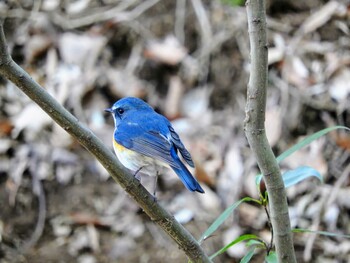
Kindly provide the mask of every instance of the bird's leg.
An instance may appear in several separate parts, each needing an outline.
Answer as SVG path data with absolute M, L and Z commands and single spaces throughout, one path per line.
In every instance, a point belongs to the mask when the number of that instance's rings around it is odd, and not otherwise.
M 143 167 L 142 165 L 138 170 L 136 170 L 135 174 L 134 172 L 134 176 L 141 184 L 141 176 L 138 174 Z
M 157 181 L 159 174 L 158 170 L 156 173 L 156 175 L 154 181 L 153 189 L 153 193 L 154 201 L 156 201 L 157 200 L 156 195 Z

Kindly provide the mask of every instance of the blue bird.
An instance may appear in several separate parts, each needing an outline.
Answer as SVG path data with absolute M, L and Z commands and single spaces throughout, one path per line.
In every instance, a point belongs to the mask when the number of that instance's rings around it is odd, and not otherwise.
M 127 168 L 135 172 L 136 177 L 138 172 L 153 176 L 157 176 L 162 167 L 169 167 L 173 169 L 188 190 L 204 193 L 204 191 L 197 181 L 192 175 L 180 159 L 178 152 L 191 167 L 195 167 L 190 154 L 181 141 L 168 119 L 154 111 L 152 107 L 142 100 L 134 97 L 126 97 L 116 102 L 112 107 L 105 110 L 113 115 L 115 125 L 115 129 L 113 139 L 113 148 L 120 162 Z

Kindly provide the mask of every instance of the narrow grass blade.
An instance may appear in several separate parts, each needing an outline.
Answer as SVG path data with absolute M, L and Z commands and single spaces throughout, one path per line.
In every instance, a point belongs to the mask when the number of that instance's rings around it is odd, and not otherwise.
M 251 234 L 245 234 L 240 236 L 230 243 L 222 248 L 212 255 L 211 254 L 210 259 L 212 259 L 228 250 L 230 247 L 234 246 L 234 245 L 246 240 L 256 239 L 259 240 L 259 237 L 255 235 Z
M 333 237 L 341 237 L 350 239 L 350 235 L 335 233 L 333 233 L 325 231 L 316 231 L 307 229 L 303 229 L 298 228 L 294 229 L 293 228 L 292 232 L 297 233 L 312 233 L 322 235 Z
M 255 183 L 258 187 L 259 186 L 263 176 L 264 175 L 260 174 L 256 176 L 255 179 Z
M 278 259 L 276 253 L 273 251 L 272 251 L 265 257 L 265 261 L 268 263 L 278 263 Z
M 311 167 L 307 166 L 302 166 L 292 170 L 288 171 L 283 174 L 283 179 L 285 187 L 286 188 L 287 188 L 296 184 L 303 180 L 307 179 L 309 177 L 314 177 L 318 178 L 323 183 L 323 179 L 321 175 L 318 171 Z
M 224 3 L 234 6 L 244 6 L 245 0 L 225 0 Z
M 341 126 L 334 126 L 322 130 L 315 133 L 307 137 L 284 152 L 276 158 L 277 162 L 279 163 L 298 150 L 304 147 L 309 144 L 315 140 L 332 131 L 338 129 L 344 129 L 350 131 L 349 127 Z M 256 185 L 259 185 L 262 179 L 262 174 L 258 174 L 260 175 L 257 175 L 255 181 Z
M 262 240 L 261 242 L 261 239 L 257 240 L 258 239 L 252 239 L 250 240 L 246 243 L 246 245 L 247 247 L 254 246 L 261 248 L 265 248 L 265 244 Z
M 246 263 L 250 262 L 250 261 L 254 255 L 256 247 L 252 247 L 247 253 L 240 261 L 240 263 Z
M 252 201 L 255 202 L 260 203 L 259 201 L 253 198 L 249 197 L 245 197 L 236 202 L 225 210 L 212 224 L 202 235 L 198 241 L 200 243 L 214 232 L 216 231 L 218 227 L 222 225 L 223 223 L 233 212 L 241 203 L 246 202 Z
M 317 132 L 307 137 L 284 152 L 279 156 L 276 158 L 278 162 L 282 161 L 293 153 L 300 149 L 309 144 L 315 140 L 328 133 L 334 130 L 339 129 L 345 129 L 349 131 L 350 131 L 350 130 L 348 127 L 342 126 L 332 126 L 334 127 L 330 127 Z

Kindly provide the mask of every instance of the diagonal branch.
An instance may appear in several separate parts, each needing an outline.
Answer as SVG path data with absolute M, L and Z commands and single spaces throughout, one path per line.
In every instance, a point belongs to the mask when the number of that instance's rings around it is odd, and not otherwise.
M 265 0 L 251 0 L 246 3 L 247 8 L 251 58 L 251 72 L 247 90 L 246 117 L 244 125 L 246 136 L 251 148 L 255 155 L 260 169 L 264 176 L 264 179 L 268 193 L 270 211 L 276 250 L 279 262 L 288 263 L 292 263 L 296 262 L 291 231 L 286 194 L 280 170 L 274 155 L 267 139 L 264 125 L 265 121 L 266 96 L 267 80 L 267 52 L 266 23 L 265 4 Z
M 20 67 L 12 60 L 7 47 L 3 27 L 3 22 L 0 18 L 0 76 L 11 81 L 46 112 L 50 117 L 72 136 L 93 155 L 97 158 L 97 159 L 105 168 L 114 180 L 124 188 L 132 198 L 136 201 L 149 217 L 161 227 L 179 246 L 193 262 L 211 262 L 199 244 L 189 232 L 180 224 L 176 221 L 174 217 L 158 204 L 154 200 L 153 196 L 119 163 L 112 152 L 87 128 L 82 124 L 70 113 L 64 108 Z

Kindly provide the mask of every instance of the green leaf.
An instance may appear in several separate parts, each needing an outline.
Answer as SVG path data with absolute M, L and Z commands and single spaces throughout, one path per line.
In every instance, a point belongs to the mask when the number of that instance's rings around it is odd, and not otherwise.
M 253 256 L 255 252 L 256 247 L 252 247 L 247 253 L 241 260 L 240 263 L 246 263 L 250 262 L 250 261 Z
M 327 128 L 317 132 L 307 137 L 284 152 L 276 158 L 277 162 L 279 163 L 298 150 L 302 148 L 324 135 L 334 130 L 339 129 L 344 129 L 350 131 L 349 127 L 341 126 L 333 126 L 328 128 Z M 257 175 L 255 181 L 256 185 L 260 184 L 262 178 L 262 174 L 258 174 L 260 175 Z
M 272 251 L 265 257 L 265 261 L 268 263 L 278 263 L 278 259 L 276 253 L 273 251 Z
M 323 235 L 333 237 L 338 237 L 349 238 L 350 240 L 350 235 L 334 233 L 329 232 L 325 231 L 316 231 L 307 229 L 295 228 L 297 229 L 293 229 L 292 232 L 297 233 L 311 233 Z
M 256 239 L 259 240 L 259 237 L 255 236 L 257 235 L 249 234 L 245 234 L 240 236 L 230 243 L 222 248 L 212 255 L 211 254 L 210 259 L 212 259 L 228 250 L 230 247 L 234 246 L 234 245 L 246 240 Z
M 323 179 L 321 175 L 318 171 L 311 167 L 307 166 L 302 166 L 292 170 L 288 171 L 283 174 L 283 179 L 285 187 L 286 188 L 287 188 L 296 184 L 301 181 L 313 176 L 317 178 L 322 182 L 323 182 Z
M 224 0 L 224 3 L 229 4 L 233 6 L 242 6 L 244 5 L 246 0 Z
M 315 140 L 328 133 L 331 131 L 338 129 L 345 129 L 349 131 L 350 131 L 350 130 L 348 127 L 342 126 L 332 126 L 334 127 L 330 127 L 317 132 L 307 137 L 290 148 L 276 158 L 278 163 L 283 160 L 289 156 L 293 153 L 300 149 L 309 144 Z
M 236 202 L 225 210 L 212 224 L 202 235 L 198 241 L 200 243 L 204 240 L 214 232 L 218 229 L 218 227 L 222 225 L 223 223 L 233 212 L 241 203 L 251 201 L 256 202 L 260 204 L 260 201 L 250 197 L 245 197 Z
M 254 246 L 258 247 L 265 248 L 265 243 L 259 239 L 260 240 L 254 239 L 250 239 L 252 240 L 249 240 L 246 244 L 247 247 Z
M 256 176 L 255 180 L 255 184 L 258 186 L 259 186 L 263 176 L 264 175 L 260 174 Z

